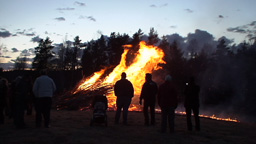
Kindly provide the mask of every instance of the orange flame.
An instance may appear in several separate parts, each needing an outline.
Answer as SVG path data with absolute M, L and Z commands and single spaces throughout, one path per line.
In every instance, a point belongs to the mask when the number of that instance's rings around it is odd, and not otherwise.
M 162 50 L 155 46 L 148 45 L 143 41 L 139 43 L 140 48 L 132 64 L 129 66 L 126 65 L 126 57 L 128 52 L 132 45 L 124 45 L 124 52 L 121 57 L 121 61 L 108 76 L 104 77 L 102 76 L 107 69 L 103 69 L 99 71 L 94 73 L 93 75 L 86 79 L 81 81 L 77 88 L 73 93 L 74 94 L 80 91 L 85 91 L 89 90 L 91 91 L 99 89 L 99 88 L 108 86 L 112 88 L 111 90 L 106 93 L 106 95 L 108 98 L 110 108 L 116 108 L 116 98 L 113 91 L 113 86 L 120 77 L 122 72 L 126 72 L 127 76 L 127 79 L 131 81 L 134 87 L 135 92 L 135 96 L 129 109 L 131 111 L 136 111 L 141 110 L 141 106 L 137 105 L 142 85 L 145 81 L 145 73 L 151 73 L 155 70 L 161 69 L 162 68 L 158 65 L 161 64 L 167 63 L 163 60 L 164 54 Z M 219 118 L 214 115 L 210 116 L 204 115 L 198 115 L 201 117 L 217 120 L 236 122 L 240 122 L 236 119 L 228 118 Z M 176 114 L 185 115 L 186 112 L 175 111 Z M 156 109 L 157 112 L 160 112 L 160 109 Z M 86 108 L 81 108 L 82 110 Z
M 113 86 L 116 82 L 118 80 L 121 78 L 121 73 L 125 71 L 127 75 L 127 79 L 131 81 L 134 87 L 135 93 L 135 98 L 134 96 L 135 101 L 138 101 L 138 99 L 142 85 L 145 81 L 145 74 L 147 73 L 151 73 L 155 70 L 161 69 L 162 68 L 158 65 L 166 62 L 163 60 L 164 54 L 164 52 L 156 46 L 148 45 L 143 41 L 139 43 L 140 47 L 140 48 L 132 64 L 129 66 L 126 65 L 126 57 L 129 49 L 126 49 L 132 47 L 131 45 L 124 45 L 124 52 L 122 55 L 120 63 L 114 69 L 109 75 L 103 78 L 100 77 L 105 73 L 105 69 L 102 70 L 98 72 L 96 72 L 90 77 L 83 81 L 75 91 L 74 94 L 82 90 L 84 91 L 90 89 L 90 90 L 96 88 L 102 87 L 107 85 L 111 85 Z M 109 105 L 112 109 L 115 105 L 116 98 L 113 91 L 114 90 L 110 91 L 105 95 L 108 97 Z M 138 110 L 139 108 L 138 106 L 131 104 L 130 110 Z
M 224 121 L 235 122 L 241 122 L 235 118 L 236 119 L 230 118 L 223 118 L 217 117 L 217 116 L 213 114 L 212 116 L 209 116 L 201 114 L 200 116 L 199 114 L 200 117 L 213 119 L 216 120 Z M 185 115 L 186 115 L 186 112 L 175 111 L 176 114 Z

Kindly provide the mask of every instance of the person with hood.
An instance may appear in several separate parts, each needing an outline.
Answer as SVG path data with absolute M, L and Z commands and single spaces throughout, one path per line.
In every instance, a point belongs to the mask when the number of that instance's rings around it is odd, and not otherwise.
M 44 126 L 47 128 L 49 128 L 50 118 L 50 112 L 52 103 L 52 99 L 53 95 L 56 90 L 56 86 L 53 80 L 48 76 L 47 75 L 47 71 L 45 70 L 43 70 L 40 72 L 41 76 L 36 79 L 33 86 L 33 92 L 35 96 L 36 102 L 35 101 L 36 117 L 36 127 L 41 127 L 42 117 L 43 115 L 44 119 Z
M 189 81 L 189 83 L 187 83 L 186 87 L 184 92 L 185 96 L 184 106 L 186 110 L 187 124 L 187 128 L 190 132 L 192 129 L 191 114 L 192 110 L 195 118 L 195 127 L 197 131 L 200 131 L 200 127 L 199 112 L 199 96 L 200 88 L 195 82 L 194 77 L 191 77 Z
M 161 85 L 159 87 L 157 99 L 158 99 L 158 103 L 161 109 L 161 131 L 162 133 L 166 132 L 167 124 L 167 122 L 168 120 L 170 132 L 173 133 L 174 131 L 174 125 L 175 113 L 175 109 L 176 109 L 178 104 L 177 95 L 177 91 L 172 81 L 172 77 L 169 75 L 168 74 L 165 78 L 165 82 Z
M 121 75 L 121 79 L 116 82 L 114 86 L 114 92 L 116 96 L 117 97 L 116 102 L 117 109 L 115 117 L 115 124 L 118 124 L 120 118 L 121 112 L 123 109 L 123 124 L 126 125 L 127 125 L 128 110 L 131 102 L 134 95 L 134 89 L 132 83 L 128 80 L 126 78 L 126 74 L 124 71 Z
M 149 124 L 149 118 L 148 109 L 150 108 L 151 121 L 151 125 L 155 125 L 155 111 L 156 95 L 158 90 L 158 86 L 157 85 L 152 79 L 152 75 L 149 73 L 147 73 L 145 78 L 146 80 L 142 87 L 139 103 L 140 105 L 142 104 L 142 100 L 144 100 L 143 111 L 145 119 L 145 125 L 148 126 Z

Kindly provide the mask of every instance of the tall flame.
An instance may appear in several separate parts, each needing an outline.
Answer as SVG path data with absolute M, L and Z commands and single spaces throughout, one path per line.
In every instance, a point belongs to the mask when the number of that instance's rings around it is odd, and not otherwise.
M 120 63 L 114 69 L 109 75 L 103 78 L 102 77 L 105 71 L 105 69 L 102 70 L 94 73 L 92 76 L 83 81 L 75 91 L 74 93 L 77 93 L 78 91 L 91 89 L 94 88 L 98 88 L 103 87 L 108 85 L 112 85 L 113 86 L 121 77 L 121 73 L 125 71 L 127 75 L 127 79 L 131 81 L 133 85 L 135 92 L 135 98 L 134 96 L 135 101 L 138 100 L 138 99 L 142 85 L 145 81 L 145 74 L 147 73 L 151 73 L 155 70 L 161 69 L 162 68 L 158 65 L 166 62 L 163 60 L 164 54 L 164 52 L 156 46 L 148 45 L 143 41 L 139 43 L 140 47 L 140 48 L 132 64 L 128 66 L 126 64 L 126 57 L 129 50 L 130 49 L 126 49 L 132 46 L 130 45 L 125 45 L 124 53 L 122 55 Z M 115 102 L 116 98 L 113 91 L 114 90 L 110 91 L 105 95 L 108 97 L 109 103 L 109 107 L 115 107 Z M 136 105 L 131 105 L 133 106 L 129 109 L 132 110 L 137 109 Z
M 113 87 L 116 82 L 121 78 L 121 73 L 125 71 L 127 75 L 127 79 L 131 81 L 134 87 L 135 92 L 135 96 L 129 110 L 133 111 L 134 110 L 140 110 L 140 107 L 134 103 L 138 102 L 138 98 L 140 94 L 142 86 L 145 81 L 145 73 L 151 73 L 155 70 L 161 69 L 162 68 L 158 65 L 161 64 L 167 63 L 163 60 L 164 54 L 162 50 L 155 46 L 148 45 L 143 41 L 139 43 L 140 48 L 132 64 L 128 66 L 126 64 L 126 57 L 129 50 L 128 48 L 133 47 L 130 45 L 125 45 L 124 53 L 122 54 L 120 63 L 113 70 L 108 76 L 103 77 L 104 72 L 105 74 L 106 68 L 94 73 L 91 77 L 84 80 L 82 80 L 76 89 L 73 93 L 74 94 L 80 91 L 89 91 L 87 90 L 93 91 L 102 88 L 106 88 L 111 89 L 105 93 L 108 98 L 110 108 L 116 108 L 116 98 L 113 91 Z M 204 115 L 200 115 L 200 117 L 211 118 L 211 119 L 227 121 L 240 122 L 236 119 L 226 118 L 219 118 L 214 115 L 210 116 Z M 186 115 L 186 112 L 176 111 L 176 114 Z M 156 110 L 159 111 L 159 109 Z

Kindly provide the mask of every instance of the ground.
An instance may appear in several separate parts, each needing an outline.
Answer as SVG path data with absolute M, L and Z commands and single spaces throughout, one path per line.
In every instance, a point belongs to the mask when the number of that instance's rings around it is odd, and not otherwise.
M 0 143 L 3 144 L 66 144 L 78 144 L 82 143 L 89 144 L 141 144 L 145 143 L 150 144 L 177 144 L 181 143 L 198 144 L 226 144 L 230 143 L 235 144 L 256 144 L 256 139 L 255 135 L 256 131 L 256 124 L 230 122 L 220 121 L 203 118 L 201 118 L 201 123 L 202 129 L 200 132 L 194 131 L 186 131 L 186 116 L 177 115 L 175 119 L 175 133 L 159 133 L 161 116 L 160 114 L 156 114 L 156 118 L 157 124 L 154 126 L 144 126 L 144 122 L 143 113 L 139 112 L 129 112 L 128 120 L 129 126 L 117 125 L 114 124 L 114 118 L 115 112 L 111 111 L 107 112 L 108 118 L 108 125 L 107 127 L 102 124 L 95 125 L 90 128 L 90 120 L 92 116 L 92 111 L 72 111 L 60 110 L 62 111 L 52 110 L 51 117 L 51 128 L 36 128 L 35 125 L 34 113 L 29 116 L 25 116 L 25 120 L 28 128 L 18 130 L 14 128 L 12 119 L 7 118 L 5 124 L 0 126 Z

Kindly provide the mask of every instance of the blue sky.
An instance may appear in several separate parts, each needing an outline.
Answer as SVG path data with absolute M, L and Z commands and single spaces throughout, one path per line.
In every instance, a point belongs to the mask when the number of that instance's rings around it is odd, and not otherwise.
M 206 31 L 213 35 L 217 39 L 223 36 L 233 40 L 237 43 L 241 42 L 246 38 L 246 34 L 231 32 L 227 30 L 233 28 L 233 32 L 236 28 L 250 24 L 256 20 L 256 0 L 77 0 L 22 0 L 0 0 L 0 45 L 8 50 L 8 52 L 1 51 L 1 55 L 8 56 L 8 59 L 1 58 L 1 62 L 17 58 L 18 53 L 35 47 L 38 45 L 32 39 L 49 37 L 55 43 L 62 43 L 65 39 L 72 40 L 78 35 L 83 42 L 89 41 L 93 39 L 97 39 L 101 34 L 108 35 L 112 32 L 126 33 L 131 36 L 140 29 L 147 35 L 149 31 L 153 26 L 160 36 L 177 33 L 184 37 L 198 29 Z M 13 53 L 15 49 L 17 52 Z

